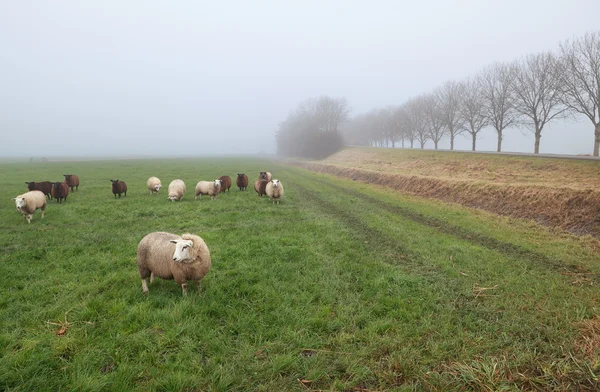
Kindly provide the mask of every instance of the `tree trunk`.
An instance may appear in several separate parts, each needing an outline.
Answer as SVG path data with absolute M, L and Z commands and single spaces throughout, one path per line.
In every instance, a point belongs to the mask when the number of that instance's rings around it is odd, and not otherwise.
M 410 148 L 412 149 L 414 145 L 414 140 L 411 140 L 410 143 Z
M 395 148 L 395 140 L 392 140 L 392 148 Z
M 401 143 L 403 149 L 404 147 L 405 149 L 405 141 L 403 138 L 401 142 L 402 144 Z
M 419 148 L 424 149 L 424 144 L 425 143 L 421 142 L 421 147 Z
M 453 150 L 454 148 L 454 135 L 452 132 L 450 135 L 450 150 Z M 436 148 L 437 150 L 437 147 Z
M 595 140 L 594 147 L 593 156 L 598 157 L 600 152 L 600 123 L 598 123 L 595 127 Z
M 472 151 L 476 151 L 476 133 L 472 133 Z
M 434 147 L 436 151 L 438 148 L 438 141 L 435 141 L 434 139 Z
M 501 152 L 502 136 L 502 131 L 500 130 L 501 131 L 497 131 L 498 136 L 497 147 L 497 152 Z
M 539 150 L 541 135 L 541 131 L 537 131 L 536 129 L 535 138 L 535 143 L 534 150 L 534 154 L 539 154 Z

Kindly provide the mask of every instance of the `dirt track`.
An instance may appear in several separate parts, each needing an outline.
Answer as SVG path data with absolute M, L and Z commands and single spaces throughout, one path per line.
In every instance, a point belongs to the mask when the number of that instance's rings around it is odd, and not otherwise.
M 600 239 L 600 192 L 594 190 L 547 187 L 538 185 L 518 185 L 496 184 L 485 182 L 461 181 L 450 181 L 428 177 L 394 174 L 363 169 L 349 168 L 326 164 L 303 162 L 286 162 L 317 172 L 325 173 L 366 183 L 381 185 L 410 194 L 446 201 L 518 218 L 531 219 L 541 224 L 561 228 L 573 234 L 582 235 L 589 234 Z

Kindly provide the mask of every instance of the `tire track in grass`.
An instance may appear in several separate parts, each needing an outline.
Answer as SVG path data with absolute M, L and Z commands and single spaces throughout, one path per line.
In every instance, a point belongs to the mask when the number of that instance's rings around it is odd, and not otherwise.
M 556 271 L 583 275 L 595 282 L 600 282 L 600 274 L 594 273 L 583 267 L 575 264 L 567 264 L 540 253 L 531 250 L 525 249 L 517 245 L 499 240 L 461 227 L 455 226 L 436 218 L 419 213 L 398 205 L 392 204 L 349 188 L 338 185 L 324 180 L 317 176 L 311 176 L 292 171 L 293 175 L 319 184 L 336 190 L 357 198 L 365 202 L 414 222 L 431 228 L 439 232 L 500 253 L 509 257 L 514 257 L 527 260 L 534 265 L 543 264 Z

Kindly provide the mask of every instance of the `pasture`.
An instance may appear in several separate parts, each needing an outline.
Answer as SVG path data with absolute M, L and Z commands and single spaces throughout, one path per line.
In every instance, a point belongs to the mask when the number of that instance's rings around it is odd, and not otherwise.
M 259 159 L 215 158 L 0 164 L 0 348 L 0 389 L 13 391 L 72 390 L 82 391 L 155 390 L 221 391 L 332 390 L 596 390 L 600 371 L 599 244 L 594 238 L 570 236 L 535 224 L 441 202 L 403 195 L 382 187 L 359 183 Z M 135 258 L 139 240 L 150 231 L 199 234 L 211 249 L 212 267 L 198 293 L 193 285 L 185 298 L 174 281 L 155 280 L 147 297 L 142 294 Z M 76 173 L 81 180 L 79 191 L 70 193 L 65 204 L 49 201 L 44 220 L 37 211 L 28 226 L 10 199 L 26 191 L 25 181 L 61 180 L 64 173 Z M 234 177 L 244 171 L 251 180 L 246 193 L 235 188 L 212 201 L 207 197 L 194 201 L 193 189 L 198 180 L 211 180 L 225 174 Z M 286 197 L 279 206 L 257 197 L 251 185 L 260 170 L 268 170 L 285 185 Z M 174 178 L 184 179 L 188 189 L 182 202 L 168 202 L 166 188 Z M 126 181 L 128 196 L 114 199 L 109 179 Z M 160 178 L 164 187 L 158 195 L 150 195 L 145 184 L 152 174 Z

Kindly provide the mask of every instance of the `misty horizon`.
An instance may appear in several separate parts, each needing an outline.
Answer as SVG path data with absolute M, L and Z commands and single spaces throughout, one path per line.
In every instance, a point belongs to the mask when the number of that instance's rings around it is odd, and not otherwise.
M 499 4 L 463 0 L 449 8 L 446 2 L 411 4 L 384 1 L 359 4 L 343 2 L 285 4 L 274 2 L 224 4 L 172 3 L 159 1 L 45 4 L 4 2 L 0 7 L 0 47 L 4 55 L 0 68 L 0 133 L 0 157 L 100 157 L 129 156 L 154 157 L 274 154 L 276 128 L 300 102 L 323 95 L 348 99 L 352 116 L 377 108 L 400 104 L 410 98 L 429 91 L 447 81 L 468 78 L 495 61 L 514 61 L 525 55 L 546 50 L 556 50 L 560 42 L 596 29 L 600 2 L 590 0 L 546 2 L 536 0 L 524 3 L 510 0 Z M 542 133 L 541 153 L 591 154 L 594 128 L 587 119 L 552 121 Z M 512 127 L 504 132 L 503 151 L 533 152 L 533 134 Z M 492 129 L 485 129 L 478 140 L 478 151 L 495 151 L 496 135 Z M 470 138 L 458 136 L 455 149 L 470 150 Z M 449 148 L 449 141 L 444 139 L 439 148 Z

